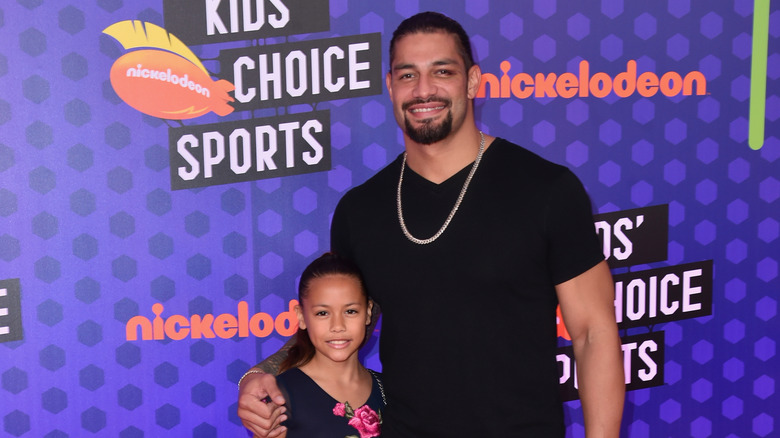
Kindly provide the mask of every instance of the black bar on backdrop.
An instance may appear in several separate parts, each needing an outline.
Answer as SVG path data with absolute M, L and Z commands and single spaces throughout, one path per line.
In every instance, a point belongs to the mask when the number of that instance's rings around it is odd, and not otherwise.
M 621 343 L 626 387 L 628 391 L 664 385 L 664 358 L 665 338 L 663 330 L 649 333 L 621 337 Z M 563 401 L 575 400 L 579 398 L 578 391 L 578 383 L 576 373 L 576 364 L 572 346 L 558 348 L 557 360 L 559 371 L 559 389 Z
M 6 279 L 0 280 L 0 343 L 19 340 L 23 339 L 23 333 L 21 307 L 20 286 L 20 281 L 17 277 L 16 279 Z
M 702 261 L 654 269 L 626 273 L 613 276 L 615 287 L 615 304 L 618 326 L 622 329 L 712 315 L 713 285 L 713 260 Z
M 169 143 L 171 186 L 173 190 L 201 187 L 326 171 L 331 169 L 331 148 L 330 111 L 315 111 L 271 117 L 173 128 L 169 128 Z
M 187 45 L 195 45 L 233 41 L 241 41 L 326 31 L 330 29 L 329 0 L 163 0 L 163 11 L 166 30 L 175 35 Z
M 668 204 L 594 215 L 594 220 L 597 232 L 602 241 L 604 255 L 611 268 L 615 268 L 667 260 L 668 254 Z
M 230 104 L 238 111 L 301 104 L 381 94 L 384 86 L 381 59 L 381 36 L 378 32 L 323 39 L 222 50 L 219 55 L 221 78 L 233 83 L 236 88 L 233 94 L 236 100 Z

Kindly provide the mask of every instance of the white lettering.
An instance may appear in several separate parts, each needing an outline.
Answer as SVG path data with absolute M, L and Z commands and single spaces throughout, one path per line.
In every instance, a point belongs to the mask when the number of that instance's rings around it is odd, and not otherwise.
M 311 166 L 320 162 L 323 157 L 323 147 L 312 134 L 312 131 L 317 132 L 323 132 L 323 125 L 317 120 L 308 120 L 304 125 L 302 129 L 302 137 L 312 149 L 312 151 L 307 151 L 303 153 L 303 159 L 305 163 Z
M 646 369 L 640 369 L 638 372 L 638 377 L 644 381 L 651 381 L 657 374 L 657 370 L 658 366 L 652 358 L 648 355 L 648 350 L 654 352 L 658 350 L 658 345 L 652 340 L 646 340 L 639 346 L 638 356 L 647 367 Z
M 214 35 L 215 33 L 224 34 L 228 32 L 222 20 L 217 11 L 221 0 L 206 0 L 206 27 L 207 35 Z
M 259 57 L 259 61 L 260 95 L 260 99 L 264 101 L 269 99 L 268 86 L 268 82 L 273 82 L 274 90 L 274 99 L 278 99 L 281 98 L 282 90 L 281 57 L 280 53 L 271 54 L 273 65 L 273 71 L 270 71 L 268 67 L 267 54 L 261 54 Z
M 242 103 L 247 103 L 254 99 L 256 92 L 255 87 L 244 88 L 243 77 L 243 73 L 244 69 L 251 70 L 255 70 L 255 64 L 253 60 L 246 56 L 241 56 L 234 62 L 233 71 L 235 90 L 234 94 L 236 99 L 237 100 Z
M 614 248 L 613 253 L 614 257 L 619 260 L 627 260 L 633 251 L 633 246 L 631 241 L 627 237 L 624 232 L 624 230 L 629 230 L 633 229 L 633 224 L 629 218 L 621 218 L 615 223 L 614 232 L 615 236 L 623 245 L 625 249 Z
M 307 89 L 307 59 L 305 54 L 301 50 L 296 50 L 289 53 L 285 60 L 285 65 L 287 92 L 290 96 L 299 97 L 303 95 Z M 296 69 L 298 73 L 297 78 L 295 76 Z M 296 87 L 296 81 L 298 84 Z
M 699 277 L 703 274 L 701 269 L 696 269 L 691 271 L 685 271 L 683 274 L 683 312 L 693 312 L 701 309 L 701 303 L 690 303 L 691 295 L 701 293 L 701 287 L 691 287 L 691 277 Z
M 204 152 L 204 178 L 212 178 L 212 170 L 213 166 L 220 163 L 224 158 L 225 151 L 224 148 L 224 137 L 218 132 L 206 132 L 203 134 L 204 146 L 203 148 Z M 213 153 L 212 145 L 214 145 L 216 149 L 215 153 Z
M 632 351 L 637 348 L 637 344 L 634 342 L 630 343 L 626 343 L 621 345 L 623 353 L 624 359 L 624 366 L 625 384 L 631 384 L 631 361 Z
M 0 335 L 5 335 L 10 333 L 10 327 L 6 326 L 0 326 Z M 6 316 L 10 313 L 8 308 L 0 308 L 0 316 Z M 0 288 L 0 297 L 4 297 L 7 296 L 7 289 L 5 288 Z
M 627 287 L 626 300 L 626 316 L 632 320 L 637 320 L 644 316 L 646 310 L 645 306 L 646 300 L 646 296 L 645 283 L 640 279 L 633 279 Z
M 196 178 L 200 172 L 200 165 L 197 159 L 189 152 L 188 147 L 195 148 L 199 146 L 198 140 L 193 134 L 188 134 L 181 137 L 177 142 L 177 151 L 185 160 L 190 166 L 190 170 L 188 170 L 184 167 L 178 167 L 178 173 L 179 177 L 184 180 L 192 180 Z
M 229 137 L 230 159 L 230 169 L 236 174 L 245 174 L 251 167 L 251 135 L 246 129 L 240 128 L 232 132 Z M 239 140 L 241 144 L 239 153 Z
M 243 25 L 245 31 L 256 31 L 262 28 L 262 27 L 265 22 L 264 1 L 259 1 L 255 2 L 256 21 L 252 21 L 252 14 L 251 1 L 243 0 Z
M 275 14 L 269 15 L 269 23 L 275 28 L 282 28 L 288 24 L 290 19 L 290 12 L 284 3 L 280 0 L 271 0 L 271 4 L 275 6 L 280 14 Z
M 611 226 L 605 221 L 599 221 L 595 223 L 595 227 L 597 234 L 601 236 L 602 242 L 602 249 L 605 260 L 610 257 L 611 249 Z
M 562 373 L 559 379 L 559 383 L 562 384 L 568 381 L 571 376 L 571 359 L 565 354 L 558 354 L 556 357 L 557 361 L 562 364 Z
M 332 77 L 333 65 L 332 60 L 334 56 L 338 59 L 344 59 L 344 53 L 342 49 L 338 47 L 330 47 L 323 53 L 324 69 L 324 83 L 325 87 L 329 92 L 334 93 L 338 92 L 344 85 L 344 78 L 340 77 L 334 82 Z
M 665 275 L 661 281 L 660 294 L 661 292 L 661 311 L 666 315 L 670 315 L 674 314 L 677 310 L 679 306 L 677 301 L 672 301 L 671 306 L 669 303 L 669 285 L 675 285 L 679 284 L 679 277 L 675 274 L 672 273 Z
M 301 125 L 297 122 L 290 122 L 286 123 L 279 124 L 279 131 L 284 132 L 285 134 L 286 163 L 286 168 L 293 168 L 295 163 L 293 146 L 294 144 L 294 131 L 298 129 Z
M 273 156 L 277 151 L 277 131 L 270 126 L 257 126 L 255 130 L 257 154 L 257 171 L 264 171 L 266 167 L 270 170 L 275 170 L 277 167 L 273 160 Z M 269 148 L 267 149 L 264 148 L 264 140 L 267 136 Z
M 370 70 L 370 63 L 366 62 L 357 62 L 357 52 L 361 51 L 365 51 L 369 49 L 369 45 L 366 41 L 362 43 L 350 44 L 348 48 L 349 54 L 349 71 L 350 89 L 354 90 L 359 89 L 365 89 L 370 87 L 370 81 L 366 80 L 362 81 L 358 81 L 357 77 L 358 71 Z

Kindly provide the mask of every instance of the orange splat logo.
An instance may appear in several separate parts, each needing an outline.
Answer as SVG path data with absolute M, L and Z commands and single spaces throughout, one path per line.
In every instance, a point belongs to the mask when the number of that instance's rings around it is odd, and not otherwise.
M 562 338 L 570 341 L 571 339 L 570 335 L 567 330 L 563 320 L 561 309 L 559 304 L 556 310 L 557 337 Z
M 194 118 L 212 112 L 224 116 L 233 112 L 233 107 L 228 104 L 234 100 L 228 93 L 235 89 L 234 85 L 223 79 L 214 81 L 201 62 L 189 48 L 176 37 L 160 27 L 153 24 L 134 20 L 129 20 L 116 23 L 106 28 L 103 32 L 115 38 L 126 49 L 134 49 L 116 60 L 111 69 L 110 76 L 111 83 L 118 96 L 129 105 L 142 113 L 159 118 L 179 120 Z

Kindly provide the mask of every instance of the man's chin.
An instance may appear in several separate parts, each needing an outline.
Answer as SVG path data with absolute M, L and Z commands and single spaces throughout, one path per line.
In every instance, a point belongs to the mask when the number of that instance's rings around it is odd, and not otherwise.
M 448 134 L 444 134 L 439 132 L 428 133 L 430 132 L 407 131 L 407 135 L 410 139 L 419 144 L 426 145 L 430 145 L 438 142 L 446 138 Z
M 453 127 L 451 112 L 444 118 L 439 117 L 415 120 L 411 120 L 407 116 L 404 120 L 404 128 L 407 137 L 418 144 L 429 145 L 442 141 L 450 135 Z

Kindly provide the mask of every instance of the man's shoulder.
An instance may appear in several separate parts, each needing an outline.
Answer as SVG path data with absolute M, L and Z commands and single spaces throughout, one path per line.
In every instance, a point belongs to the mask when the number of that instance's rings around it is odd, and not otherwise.
M 496 138 L 492 146 L 496 146 L 496 159 L 492 161 L 497 165 L 511 168 L 512 173 L 520 173 L 537 177 L 556 178 L 562 174 L 571 172 L 567 167 L 549 160 L 534 152 L 524 147 L 502 138 Z
M 372 197 L 379 193 L 389 190 L 394 190 L 398 180 L 400 169 L 400 154 L 398 157 L 364 182 L 348 190 L 342 199 L 360 199 Z

